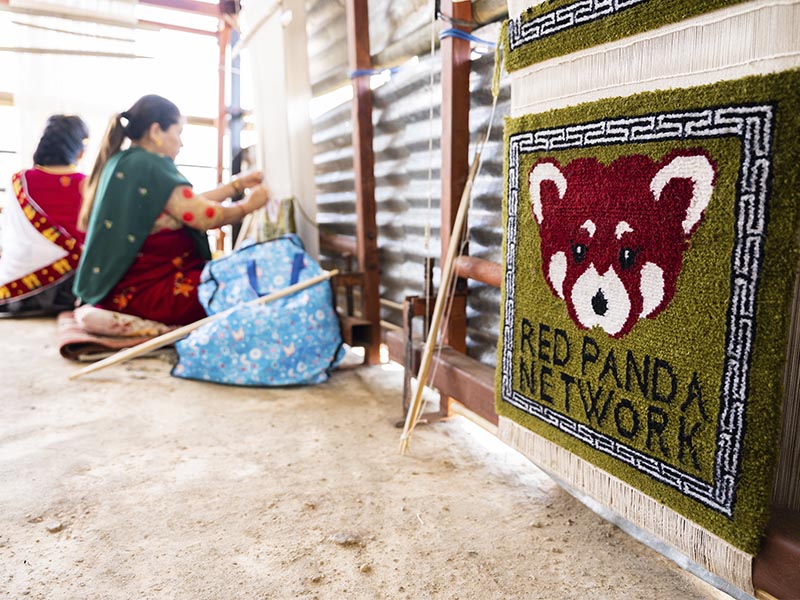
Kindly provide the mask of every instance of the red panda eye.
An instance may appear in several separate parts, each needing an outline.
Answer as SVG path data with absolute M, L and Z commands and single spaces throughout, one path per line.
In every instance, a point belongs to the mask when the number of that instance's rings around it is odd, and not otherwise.
M 632 249 L 623 247 L 620 251 L 619 258 L 620 265 L 623 270 L 629 270 L 634 264 L 637 252 Z
M 573 257 L 576 263 L 579 264 L 585 259 L 587 250 L 586 246 L 583 244 L 572 244 L 571 249 Z

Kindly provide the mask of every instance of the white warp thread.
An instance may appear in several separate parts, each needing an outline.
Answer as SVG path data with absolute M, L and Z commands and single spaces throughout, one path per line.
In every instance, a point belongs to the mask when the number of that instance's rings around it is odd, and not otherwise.
M 701 85 L 752 75 L 774 72 L 800 66 L 800 0 L 759 0 L 706 14 L 675 24 L 532 65 L 511 74 L 511 117 L 519 116 L 615 96 L 625 96 L 646 91 Z

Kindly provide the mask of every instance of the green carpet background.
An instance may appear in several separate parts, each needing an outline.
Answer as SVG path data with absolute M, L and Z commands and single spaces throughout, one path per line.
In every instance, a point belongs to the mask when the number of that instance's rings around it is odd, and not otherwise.
M 573 344 L 588 335 L 602 348 L 601 357 L 613 348 L 623 377 L 626 351 L 666 359 L 675 367 L 684 390 L 693 371 L 700 373 L 707 416 L 706 437 L 696 445 L 701 468 L 677 460 L 674 451 L 668 460 L 655 448 L 648 449 L 642 440 L 630 446 L 711 484 L 713 477 L 714 438 L 725 349 L 726 315 L 730 291 L 730 272 L 734 220 L 733 203 L 739 168 L 741 141 L 732 137 L 603 146 L 521 155 L 519 196 L 514 341 L 520 340 L 522 318 L 563 330 Z M 553 295 L 542 275 L 538 228 L 529 208 L 527 176 L 533 162 L 542 157 L 555 157 L 562 166 L 578 156 L 593 156 L 605 164 L 621 155 L 644 154 L 658 160 L 675 148 L 704 148 L 719 165 L 714 194 L 684 256 L 675 296 L 667 308 L 654 319 L 640 319 L 629 334 L 615 340 L 599 329 L 579 330 L 569 317 L 565 302 Z M 683 109 L 695 109 L 743 103 L 772 103 L 776 108 L 766 242 L 757 299 L 755 340 L 752 356 L 741 465 L 732 519 L 722 514 L 501 400 L 501 369 L 497 369 L 497 411 L 620 478 L 748 553 L 756 553 L 769 515 L 768 507 L 777 457 L 784 358 L 790 302 L 797 268 L 798 178 L 800 115 L 800 70 L 687 89 L 647 93 L 625 98 L 615 98 L 505 121 L 505 144 L 516 133 L 591 121 L 616 116 L 631 116 Z M 513 388 L 520 391 L 519 349 L 515 347 Z M 646 410 L 646 399 L 630 397 L 637 410 Z M 504 224 L 508 219 L 508 188 L 506 184 L 503 207 Z M 672 418 L 679 417 L 677 404 L 672 406 Z M 506 262 L 508 240 L 504 237 L 504 258 Z M 577 410 L 568 414 L 580 422 Z M 502 338 L 498 363 L 502 364 Z

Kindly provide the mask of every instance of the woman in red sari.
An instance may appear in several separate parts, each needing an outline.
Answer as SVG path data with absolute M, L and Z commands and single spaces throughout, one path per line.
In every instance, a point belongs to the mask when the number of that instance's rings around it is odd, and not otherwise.
M 55 115 L 50 117 L 34 154 L 34 167 L 14 174 L 12 178 L 12 187 L 3 211 L 3 253 L 0 259 L 0 315 L 13 316 L 29 316 L 55 313 L 73 308 L 75 299 L 71 292 L 72 280 L 84 240 L 84 234 L 76 228 L 85 176 L 77 171 L 77 163 L 83 154 L 88 128 L 78 116 Z
M 261 173 L 249 173 L 204 194 L 196 194 L 188 180 L 177 171 L 174 161 L 181 147 L 182 117 L 176 105 L 160 96 L 150 95 L 141 98 L 128 110 L 112 118 L 90 177 L 78 225 L 87 226 L 84 252 L 79 265 L 73 290 L 82 301 L 110 310 L 129 314 L 171 325 L 187 324 L 207 316 L 197 298 L 197 287 L 202 269 L 211 256 L 205 231 L 238 221 L 267 202 L 268 192 L 261 184 Z M 253 189 L 244 199 L 224 207 L 220 202 L 249 188 Z M 129 148 L 121 149 L 126 139 L 130 140 Z

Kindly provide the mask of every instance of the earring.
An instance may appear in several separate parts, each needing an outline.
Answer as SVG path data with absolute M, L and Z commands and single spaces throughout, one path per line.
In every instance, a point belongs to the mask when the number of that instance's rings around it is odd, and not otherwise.
M 156 139 L 155 141 L 155 145 L 160 148 L 163 144 L 162 140 L 160 139 Z

